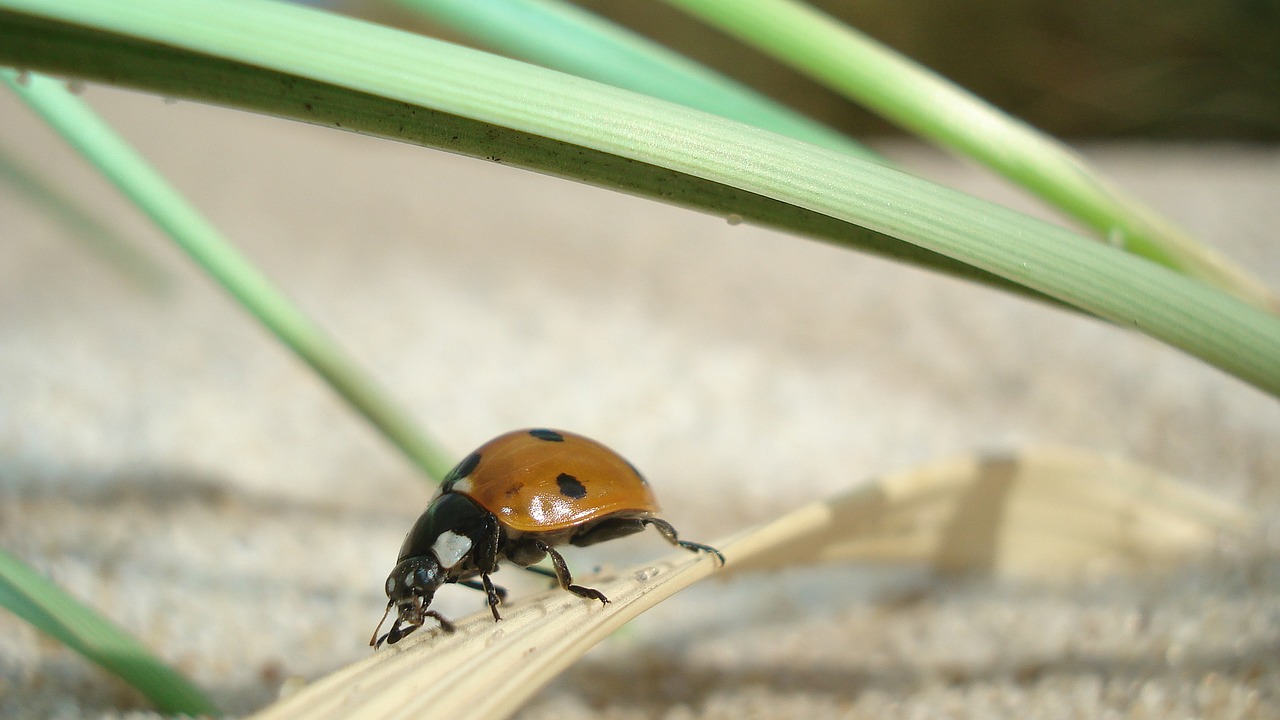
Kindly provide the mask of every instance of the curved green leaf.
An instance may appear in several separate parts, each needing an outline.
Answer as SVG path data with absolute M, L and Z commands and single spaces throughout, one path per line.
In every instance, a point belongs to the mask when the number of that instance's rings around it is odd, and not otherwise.
M 119 0 L 109 3 L 65 3 L 54 0 L 0 0 L 0 61 L 51 65 L 86 76 L 96 70 L 83 56 L 96 48 L 78 49 L 65 37 L 115 38 L 116 47 L 132 45 L 143 60 L 181 47 L 194 65 L 203 57 L 259 68 L 261 82 L 282 87 L 304 80 L 407 104 L 406 112 L 431 111 L 430 121 L 453 117 L 516 131 L 534 142 L 553 141 L 530 154 L 547 154 L 546 167 L 590 178 L 604 157 L 616 158 L 613 171 L 632 163 L 659 167 L 718 185 L 799 208 L 910 243 L 1017 283 L 1178 347 L 1272 393 L 1280 393 L 1280 319 L 1152 263 L 1083 238 L 1071 232 L 881 166 L 652 98 L 414 35 L 300 7 L 259 0 Z M 54 47 L 23 40 L 21 32 L 35 29 L 65 29 L 64 42 Z M 422 124 L 398 132 L 405 138 L 436 131 Z M 233 105 L 240 85 L 234 83 L 219 89 Z M 582 156 L 587 167 L 573 167 Z

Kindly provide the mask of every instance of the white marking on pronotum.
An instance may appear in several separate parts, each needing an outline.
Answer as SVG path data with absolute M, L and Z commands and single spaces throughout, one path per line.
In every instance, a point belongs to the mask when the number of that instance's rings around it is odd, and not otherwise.
M 454 482 L 450 488 L 450 491 L 463 494 L 468 494 L 472 489 L 471 477 L 465 477 Z
M 465 536 L 453 531 L 447 531 L 438 536 L 431 549 L 444 569 L 453 568 L 466 554 L 472 547 L 472 541 Z

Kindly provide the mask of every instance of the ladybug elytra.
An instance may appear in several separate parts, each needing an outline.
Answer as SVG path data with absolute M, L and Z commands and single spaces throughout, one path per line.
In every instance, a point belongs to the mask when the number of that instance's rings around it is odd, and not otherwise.
M 631 464 L 604 445 L 578 434 L 546 429 L 512 431 L 493 439 L 462 460 L 446 477 L 438 493 L 407 534 L 395 566 L 386 581 L 387 609 L 369 644 L 376 648 L 384 641 L 394 644 L 422 625 L 430 616 L 447 632 L 454 626 L 438 612 L 428 609 L 436 591 L 444 584 L 455 583 L 485 592 L 494 620 L 500 620 L 498 607 L 507 593 L 489 579 L 503 559 L 527 569 L 549 555 L 560 587 L 581 597 L 609 603 L 601 591 L 575 584 L 564 558 L 553 546 L 565 544 L 584 546 L 629 535 L 653 525 L 670 543 L 695 552 L 709 553 L 722 565 L 723 555 L 711 546 L 679 539 L 675 528 L 657 516 L 658 506 L 650 486 Z M 389 632 L 378 639 L 376 634 L 394 606 L 398 615 Z

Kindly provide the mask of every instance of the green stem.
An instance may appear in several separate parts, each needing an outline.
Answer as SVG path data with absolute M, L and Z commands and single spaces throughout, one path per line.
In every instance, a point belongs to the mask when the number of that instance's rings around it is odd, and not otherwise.
M 429 476 L 439 481 L 452 465 L 447 456 L 417 430 L 414 422 L 345 353 L 231 244 L 91 109 L 52 78 L 0 68 L 4 82 L 135 203 L 194 260 L 272 332 L 309 365 Z
M 216 716 L 222 713 L 203 693 L 180 674 L 157 658 L 127 633 L 83 604 L 3 550 L 0 550 L 0 604 L 38 629 L 60 641 L 108 671 L 118 676 L 148 697 L 161 712 Z

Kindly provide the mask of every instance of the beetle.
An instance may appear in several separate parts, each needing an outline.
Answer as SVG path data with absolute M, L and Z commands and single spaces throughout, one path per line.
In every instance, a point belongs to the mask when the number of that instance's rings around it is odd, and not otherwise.
M 438 492 L 408 532 L 395 565 L 385 583 L 388 605 L 369 643 L 376 649 L 384 642 L 395 644 L 433 617 L 447 633 L 454 630 L 451 621 L 429 607 L 438 588 L 451 582 L 484 591 L 495 622 L 501 619 L 498 608 L 507 593 L 489 579 L 502 559 L 527 569 L 549 555 L 560 587 L 581 597 L 607 604 L 610 600 L 598 590 L 576 584 L 563 557 L 553 546 L 564 544 L 586 546 L 630 535 L 652 525 L 673 545 L 712 556 L 722 566 L 725 558 L 715 547 L 680 539 L 673 525 L 658 517 L 658 503 L 647 481 L 627 460 L 597 441 L 569 432 L 541 428 L 512 431 L 494 438 L 470 454 L 448 473 Z M 377 633 L 394 607 L 398 615 L 388 633 L 379 638 Z

